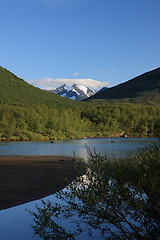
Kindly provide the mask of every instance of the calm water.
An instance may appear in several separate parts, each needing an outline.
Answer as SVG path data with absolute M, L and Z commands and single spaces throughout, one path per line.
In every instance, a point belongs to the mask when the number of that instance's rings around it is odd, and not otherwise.
M 135 153 L 136 150 L 145 146 L 152 143 L 158 143 L 158 139 L 145 138 L 141 139 L 136 138 L 132 139 L 127 138 L 123 138 L 107 139 L 102 138 L 100 139 L 85 139 L 77 140 L 55 141 L 54 143 L 46 142 L 27 142 L 5 143 L 0 143 L 0 155 L 58 155 L 73 156 L 73 152 L 75 152 L 75 155 L 80 157 L 87 158 L 86 144 L 89 148 L 93 149 L 95 148 L 97 152 L 100 152 L 104 154 L 108 154 L 109 156 L 124 157 Z M 33 233 L 32 231 L 31 224 L 33 224 L 33 218 L 27 213 L 25 209 L 34 210 L 36 204 L 40 205 L 41 204 L 40 200 L 25 204 L 5 210 L 0 210 L 0 240 L 25 240 L 40 239 L 37 237 L 33 237 Z M 84 234 L 79 240 L 88 240 L 89 238 Z M 54 195 L 47 198 L 54 201 L 58 201 Z M 94 239 L 100 239 L 99 237 Z
M 157 140 L 159 139 L 151 138 L 116 138 L 112 139 L 98 138 L 88 139 L 72 140 L 54 141 L 54 143 L 48 142 L 47 141 L 43 142 L 16 142 L 4 143 L 0 143 L 0 155 L 56 155 L 71 156 L 75 153 L 76 156 L 80 157 L 87 158 L 87 153 L 86 146 L 92 149 L 96 149 L 97 152 L 101 152 L 102 154 L 106 154 L 111 157 L 117 156 L 117 158 L 121 158 L 134 153 L 138 148 L 142 148 L 148 144 L 159 141 Z

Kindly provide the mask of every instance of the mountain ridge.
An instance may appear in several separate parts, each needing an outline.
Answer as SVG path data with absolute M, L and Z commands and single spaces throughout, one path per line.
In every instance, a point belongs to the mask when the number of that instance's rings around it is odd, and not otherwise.
M 74 100 L 79 100 L 77 101 L 83 100 L 95 94 L 98 91 L 89 88 L 83 85 L 79 84 L 74 84 L 70 87 L 67 86 L 67 84 L 64 84 L 55 89 L 49 91 L 63 97 L 68 98 Z
M 88 137 L 106 137 L 121 136 L 123 132 L 128 136 L 156 136 L 159 132 L 159 126 L 160 106 L 148 106 L 137 104 L 99 104 L 76 101 L 61 97 L 55 94 L 42 90 L 31 85 L 26 82 L 2 67 L 0 67 L 0 91 L 1 95 L 0 102 L 0 141 L 10 141 L 37 140 L 46 140 L 69 139 Z
M 57 95 L 43 90 L 39 88 L 33 86 L 22 79 L 18 77 L 7 69 L 0 66 L 0 87 L 1 93 L 0 104 L 19 105 L 41 105 L 52 106 L 55 104 L 59 104 L 66 105 L 75 104 L 74 101 L 68 100 L 70 99 L 65 99 Z
M 151 103 L 155 101 L 156 103 L 160 103 L 160 68 L 158 68 L 142 74 L 134 78 L 123 83 L 122 83 L 110 88 L 108 88 L 100 92 L 98 92 L 93 96 L 89 97 L 86 101 L 91 100 L 99 100 L 97 99 L 110 100 L 124 102 L 126 101 L 136 103 L 144 103 L 144 101 L 147 101 Z

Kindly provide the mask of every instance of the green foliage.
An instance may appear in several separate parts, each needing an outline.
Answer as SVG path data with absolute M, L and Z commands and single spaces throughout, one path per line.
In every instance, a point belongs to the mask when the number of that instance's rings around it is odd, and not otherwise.
M 51 107 L 51 106 L 55 106 L 60 108 L 61 106 L 63 107 L 65 106 L 67 108 L 74 105 L 79 105 L 75 102 L 77 101 L 72 101 L 68 99 L 65 99 L 57 95 L 35 87 L 29 84 L 22 79 L 19 78 L 12 73 L 6 69 L 2 67 L 0 67 L 0 89 L 1 93 L 0 104 L 6 104 L 16 106 L 22 106 L 39 105 L 43 105 Z
M 56 197 L 63 201 L 62 205 L 49 202 L 43 204 L 43 208 L 37 208 L 37 212 L 32 214 L 35 220 L 34 233 L 44 239 L 61 239 L 61 234 L 59 238 L 57 232 L 62 230 L 62 227 L 55 222 L 56 218 L 60 219 L 62 218 L 75 221 L 77 228 L 73 234 L 63 229 L 64 239 L 75 239 L 75 235 L 87 230 L 91 236 L 95 229 L 100 231 L 102 239 L 153 239 L 158 240 L 160 236 L 160 161 L 160 146 L 149 146 L 144 149 L 133 159 L 111 161 L 105 156 L 100 155 L 95 152 L 90 152 L 90 157 L 87 164 L 85 177 L 83 176 L 79 177 L 68 186 L 66 190 L 60 191 Z M 80 223 L 85 222 L 85 227 Z
M 149 105 L 160 104 L 160 67 L 149 72 L 143 74 L 139 76 L 128 81 L 113 87 L 107 89 L 103 91 L 98 92 L 94 95 L 89 98 L 88 98 L 83 101 L 90 101 L 92 100 L 95 104 L 95 100 L 100 103 L 104 102 L 113 102 L 132 103 L 145 104 Z
M 98 132 L 102 136 L 110 136 L 119 135 L 124 132 L 128 135 L 134 136 L 139 135 L 139 136 L 156 135 L 160 132 L 160 127 L 159 123 L 160 115 L 160 106 L 150 106 L 131 104 L 114 104 L 110 105 L 108 104 L 94 105 L 88 104 L 85 108 L 81 115 L 84 119 L 84 117 L 88 119 L 92 122 L 94 126 L 93 131 Z
M 1 91 L 0 106 L 0 140 L 32 140 L 65 139 L 106 136 L 108 137 L 119 136 L 123 133 L 125 133 L 129 136 L 157 136 L 160 131 L 160 106 L 148 106 L 132 104 L 89 104 L 66 99 L 49 92 L 41 90 L 30 85 L 7 70 L 1 67 L 0 68 L 0 87 Z
M 37 139 L 40 140 L 47 139 L 45 140 L 52 139 L 65 139 L 70 138 L 83 137 L 83 121 L 80 117 L 79 113 L 74 114 L 75 108 L 66 110 L 67 109 L 50 108 L 44 106 L 32 107 L 20 107 L 6 106 L 0 105 L 0 135 L 1 139 L 10 140 L 8 139 L 26 140 L 30 139 L 33 140 Z
M 126 105 L 119 104 L 111 105 L 105 105 L 91 106 L 87 104 L 80 107 L 74 106 L 67 108 L 64 106 L 56 106 L 51 107 L 43 106 L 22 106 L 0 105 L 0 139 L 3 140 L 30 140 L 67 139 L 81 138 L 86 136 L 91 137 L 102 136 L 106 136 L 110 137 L 115 136 L 119 136 L 124 132 L 129 136 L 157 136 L 160 131 L 160 125 L 159 121 L 160 117 L 160 106 L 152 106 L 134 105 L 130 104 Z

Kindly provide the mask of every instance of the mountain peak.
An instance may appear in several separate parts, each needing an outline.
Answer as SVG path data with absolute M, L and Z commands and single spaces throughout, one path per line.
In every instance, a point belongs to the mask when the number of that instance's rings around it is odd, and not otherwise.
M 59 87 L 55 89 L 54 89 L 50 91 L 60 96 L 62 96 L 70 99 L 77 100 L 82 100 L 87 98 L 95 94 L 98 91 L 89 88 L 83 85 L 79 84 L 73 84 L 71 88 L 69 87 L 65 84 L 64 84 Z

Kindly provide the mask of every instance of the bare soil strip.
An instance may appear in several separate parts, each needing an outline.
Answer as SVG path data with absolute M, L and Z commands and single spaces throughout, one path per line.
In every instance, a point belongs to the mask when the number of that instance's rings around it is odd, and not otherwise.
M 73 162 L 73 158 L 57 156 L 0 156 L 0 210 L 15 206 L 24 203 L 41 198 L 50 194 L 52 194 L 66 186 L 70 182 L 76 177 L 76 173 Z

